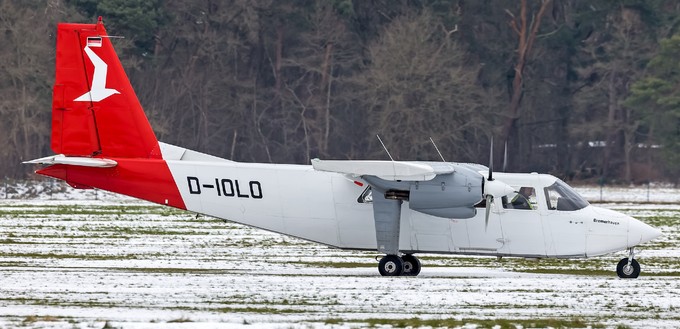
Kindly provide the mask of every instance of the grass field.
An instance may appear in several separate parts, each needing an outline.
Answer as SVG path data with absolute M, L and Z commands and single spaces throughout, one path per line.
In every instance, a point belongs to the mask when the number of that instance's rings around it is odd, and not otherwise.
M 8 200 L 0 203 L 0 328 L 179 328 L 248 327 L 283 328 L 436 327 L 497 328 L 534 327 L 680 327 L 680 206 L 669 204 L 611 204 L 605 206 L 627 213 L 661 229 L 665 236 L 642 247 L 638 258 L 643 268 L 641 278 L 623 281 L 615 276 L 615 264 L 625 253 L 584 260 L 534 260 L 422 255 L 423 271 L 419 277 L 384 278 L 377 275 L 375 253 L 342 251 L 211 218 L 138 202 L 110 201 L 33 201 Z

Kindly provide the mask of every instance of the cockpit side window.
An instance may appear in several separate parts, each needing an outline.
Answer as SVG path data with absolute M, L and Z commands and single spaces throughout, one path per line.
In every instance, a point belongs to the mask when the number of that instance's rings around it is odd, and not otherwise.
M 590 204 L 567 184 L 558 179 L 554 184 L 544 188 L 548 209 L 562 211 L 572 211 L 582 209 Z
M 368 186 L 362 193 L 358 198 L 357 201 L 359 203 L 365 203 L 369 204 L 373 202 L 372 197 L 372 190 L 370 186 Z
M 516 193 L 512 193 L 504 200 L 503 207 L 507 209 L 511 209 L 532 210 L 537 209 L 537 205 L 535 189 L 532 187 L 519 187 Z

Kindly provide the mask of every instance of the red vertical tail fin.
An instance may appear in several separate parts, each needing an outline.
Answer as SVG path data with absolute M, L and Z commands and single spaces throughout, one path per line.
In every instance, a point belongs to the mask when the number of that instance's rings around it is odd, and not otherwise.
M 58 25 L 56 61 L 56 76 L 53 94 L 52 117 L 52 148 L 55 153 L 73 156 L 97 156 L 131 158 L 161 158 L 158 142 L 137 97 L 121 64 L 100 18 L 96 24 L 83 24 L 63 23 Z
M 54 152 L 62 154 L 38 159 L 26 162 L 50 165 L 37 171 L 37 173 L 66 181 L 73 187 L 82 188 L 92 187 L 127 195 L 169 206 L 186 209 L 180 192 L 168 165 L 162 157 L 160 146 L 125 73 L 100 18 L 96 24 L 58 24 L 57 35 L 56 75 L 53 97 L 52 116 L 52 148 Z

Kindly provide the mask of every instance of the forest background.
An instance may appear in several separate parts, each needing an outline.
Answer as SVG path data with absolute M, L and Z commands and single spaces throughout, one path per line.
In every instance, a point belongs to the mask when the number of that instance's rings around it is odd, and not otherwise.
M 495 168 L 501 169 L 507 142 L 507 171 L 548 172 L 567 180 L 637 183 L 656 181 L 679 183 L 680 167 L 680 2 L 673 0 L 354 0 L 223 0 L 0 0 L 0 176 L 26 179 L 35 168 L 19 162 L 52 154 L 50 147 L 51 90 L 54 79 L 55 34 L 57 22 L 93 22 L 102 15 L 109 34 L 124 37 L 113 42 L 159 140 L 238 161 L 310 164 L 310 159 L 388 159 L 375 134 L 379 134 L 396 160 L 441 160 L 429 137 L 434 140 L 447 161 L 488 163 L 491 137 L 495 137 Z

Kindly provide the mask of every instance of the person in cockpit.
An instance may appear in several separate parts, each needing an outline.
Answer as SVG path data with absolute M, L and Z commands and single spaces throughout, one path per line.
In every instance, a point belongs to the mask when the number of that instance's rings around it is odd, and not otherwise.
M 518 192 L 512 200 L 511 203 L 513 209 L 524 209 L 529 210 L 534 208 L 530 200 L 535 196 L 533 187 L 521 187 Z

